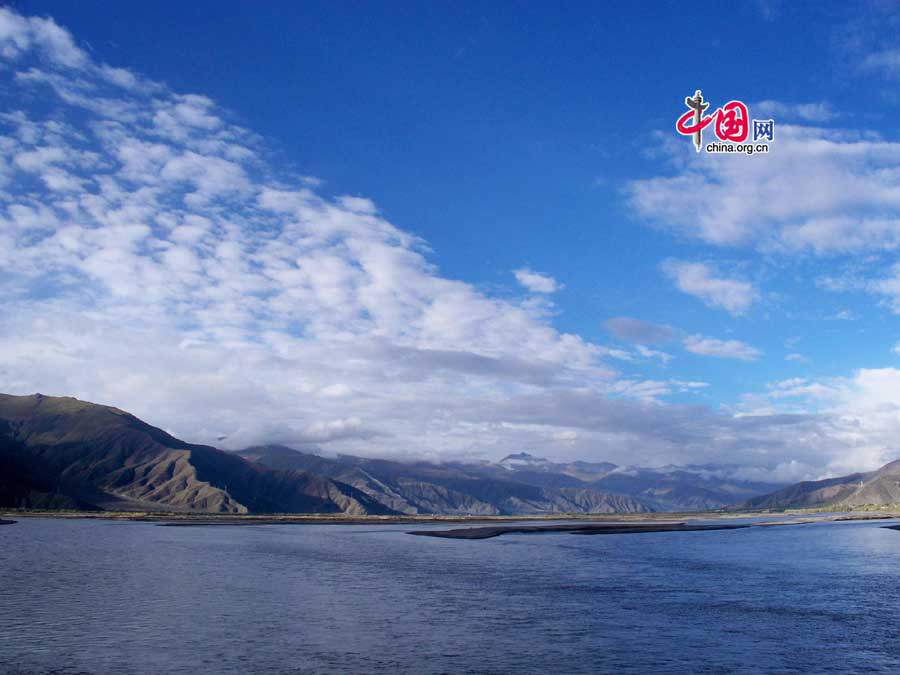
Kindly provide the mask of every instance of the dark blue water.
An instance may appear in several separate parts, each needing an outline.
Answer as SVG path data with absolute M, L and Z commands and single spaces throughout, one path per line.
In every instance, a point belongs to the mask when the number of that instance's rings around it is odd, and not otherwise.
M 185 673 L 390 673 L 544 674 L 549 673 L 900 673 L 900 532 L 881 528 L 882 522 L 830 523 L 724 531 L 591 536 L 570 535 L 508 535 L 491 540 L 465 541 L 409 536 L 403 526 L 349 526 L 159 527 L 149 523 L 23 519 L 0 530 L 0 673 L 180 674 Z

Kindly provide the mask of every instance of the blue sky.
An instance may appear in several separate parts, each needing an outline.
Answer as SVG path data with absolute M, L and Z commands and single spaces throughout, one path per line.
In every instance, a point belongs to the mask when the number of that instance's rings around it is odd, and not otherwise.
M 748 478 L 813 478 L 896 459 L 900 285 L 900 150 L 896 130 L 900 14 L 880 3 L 715 3 L 689 14 L 677 3 L 554 6 L 534 3 L 221 3 L 115 4 L 18 2 L 0 13 L 0 106 L 3 148 L 0 236 L 5 236 L 3 298 L 11 311 L 0 323 L 0 390 L 71 395 L 121 406 L 188 439 L 235 446 L 270 440 L 357 454 L 495 459 L 509 451 L 647 464 L 709 462 L 737 465 Z M 699 154 L 673 127 L 697 87 L 715 107 L 737 98 L 749 104 L 750 116 L 776 120 L 771 153 L 752 157 Z

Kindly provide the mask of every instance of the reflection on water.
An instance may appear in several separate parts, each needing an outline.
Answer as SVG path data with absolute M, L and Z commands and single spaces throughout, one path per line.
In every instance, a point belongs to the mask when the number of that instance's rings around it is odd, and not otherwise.
M 23 519 L 0 532 L 0 673 L 89 673 L 93 674 L 268 673 L 817 673 L 900 672 L 900 625 L 895 600 L 900 581 L 900 532 L 880 528 L 885 522 L 830 523 L 723 531 L 594 536 L 556 535 L 510 535 L 482 542 L 406 536 L 409 526 L 289 526 L 166 528 L 147 523 Z

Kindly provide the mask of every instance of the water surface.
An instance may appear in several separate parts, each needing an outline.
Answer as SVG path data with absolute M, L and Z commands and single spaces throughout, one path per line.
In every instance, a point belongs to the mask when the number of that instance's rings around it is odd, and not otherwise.
M 405 535 L 415 525 L 285 525 L 171 528 L 150 523 L 23 518 L 0 533 L 0 673 L 178 674 L 197 673 L 395 674 L 412 673 L 494 674 L 521 673 L 900 673 L 900 617 L 896 601 L 900 580 L 900 532 L 880 528 L 884 521 L 711 531 L 592 536 L 564 534 L 516 535 L 472 542 Z

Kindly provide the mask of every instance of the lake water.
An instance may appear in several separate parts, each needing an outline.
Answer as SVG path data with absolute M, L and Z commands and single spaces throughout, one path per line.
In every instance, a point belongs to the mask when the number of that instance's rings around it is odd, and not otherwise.
M 590 536 L 565 534 L 509 535 L 479 542 L 407 536 L 410 526 L 344 526 L 160 527 L 150 523 L 24 518 L 0 531 L 0 673 L 123 675 L 209 673 L 383 674 L 746 673 L 900 673 L 900 532 L 880 528 L 885 522 L 831 523 L 719 531 Z

